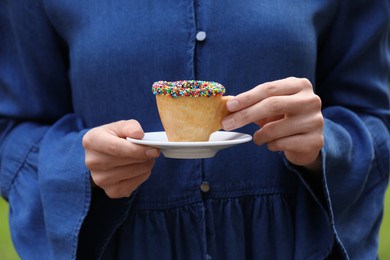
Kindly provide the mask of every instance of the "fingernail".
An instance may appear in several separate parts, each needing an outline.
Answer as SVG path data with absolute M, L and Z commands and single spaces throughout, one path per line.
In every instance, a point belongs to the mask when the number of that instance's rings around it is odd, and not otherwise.
M 224 119 L 222 122 L 223 129 L 228 130 L 230 130 L 234 128 L 235 124 L 235 123 L 234 119 L 230 118 L 226 118 L 228 119 Z
M 158 157 L 159 153 L 158 153 L 157 149 L 149 149 L 145 151 L 145 152 L 148 157 Z
M 238 104 L 239 105 L 238 101 L 233 99 L 234 100 L 229 100 L 226 105 L 229 111 L 233 111 L 238 108 Z

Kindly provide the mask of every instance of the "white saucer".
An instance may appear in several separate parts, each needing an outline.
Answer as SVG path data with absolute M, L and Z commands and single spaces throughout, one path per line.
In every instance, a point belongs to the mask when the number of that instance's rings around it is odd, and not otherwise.
M 133 139 L 128 137 L 127 140 L 133 143 L 159 148 L 163 155 L 168 158 L 189 159 L 210 158 L 215 156 L 218 151 L 232 146 L 251 141 L 252 140 L 252 136 L 243 133 L 223 131 L 217 131 L 210 136 L 210 140 L 206 142 L 169 142 L 165 132 L 153 132 L 145 133 L 144 139 Z

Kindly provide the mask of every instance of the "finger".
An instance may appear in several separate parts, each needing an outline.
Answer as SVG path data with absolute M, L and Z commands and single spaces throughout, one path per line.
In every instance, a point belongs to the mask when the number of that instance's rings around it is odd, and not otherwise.
M 87 142 L 87 146 L 92 147 L 93 150 L 99 150 L 99 148 L 103 150 L 107 147 L 107 144 L 112 144 L 113 146 L 117 146 L 112 142 L 116 142 L 119 146 L 120 143 L 126 143 L 121 140 L 126 137 L 130 137 L 139 139 L 143 138 L 144 134 L 143 130 L 138 121 L 134 120 L 122 120 L 113 123 L 107 124 L 97 128 L 92 129 L 85 138 Z M 89 135 L 91 137 L 89 141 L 88 139 Z M 112 137 L 120 137 L 119 139 Z
M 119 121 L 112 124 L 110 124 L 109 129 L 115 133 L 118 137 L 127 138 L 125 137 L 130 137 L 136 139 L 142 139 L 144 136 L 144 132 L 141 126 L 138 121 L 134 120 L 126 120 L 128 121 L 121 120 L 123 121 Z
M 268 98 L 249 107 L 242 110 L 236 112 L 226 117 L 222 122 L 223 128 L 226 130 L 232 130 L 243 126 L 253 122 L 257 122 L 263 120 L 261 119 L 270 118 L 281 117 L 286 114 L 290 114 L 307 113 L 312 110 L 317 112 L 320 108 L 321 104 L 319 97 L 315 95 L 303 95 L 295 94 L 297 95 L 285 96 L 277 96 Z
M 284 154 L 288 161 L 296 165 L 305 166 L 307 170 L 308 169 L 311 169 L 316 171 L 321 168 L 321 160 L 317 160 L 320 158 L 318 158 L 321 154 L 321 150 L 316 150 L 318 151 L 313 151 L 312 153 L 308 153 L 304 152 L 305 153 L 291 152 L 288 151 L 284 152 Z
M 227 102 L 227 107 L 230 112 L 234 112 L 251 106 L 267 98 L 274 96 L 279 96 L 292 95 L 301 91 L 302 89 L 307 88 L 312 89 L 311 83 L 306 79 L 300 79 L 291 77 L 285 79 L 264 83 L 246 92 L 244 92 L 234 97 Z
M 143 159 L 154 158 L 158 157 L 160 153 L 158 149 L 153 148 L 145 146 L 134 144 L 129 142 L 125 139 L 109 133 L 102 129 L 97 128 L 91 130 L 84 136 L 83 141 L 83 145 L 87 152 L 86 155 L 86 159 L 90 159 L 92 164 L 94 159 L 99 159 L 93 156 L 99 154 L 119 158 L 126 158 Z M 90 152 L 91 156 L 87 157 Z
M 289 136 L 284 138 L 277 139 L 267 143 L 268 149 L 272 151 L 284 151 L 285 155 L 289 154 L 292 158 L 288 158 L 292 163 L 301 165 L 304 164 L 304 160 L 307 163 L 314 159 L 323 146 L 324 142 L 323 135 L 313 134 L 306 134 Z M 301 157 L 304 155 L 306 158 Z
M 88 168 L 92 171 L 107 171 L 113 168 L 117 167 L 124 166 L 134 163 L 141 163 L 149 160 L 152 158 L 156 158 L 160 156 L 160 152 L 158 149 L 150 148 L 146 148 L 147 150 L 145 151 L 146 157 L 142 158 L 138 158 L 126 156 L 112 156 L 112 155 L 99 152 L 92 151 L 86 152 L 85 157 L 85 163 Z M 145 146 L 137 145 L 141 147 L 138 149 L 145 149 Z
M 120 182 L 124 180 L 130 179 L 138 176 L 150 171 L 154 167 L 155 160 L 150 160 L 145 162 L 123 166 L 113 168 L 108 171 L 91 171 L 91 175 L 93 180 L 96 185 L 102 187 L 102 188 L 110 186 Z
M 286 116 L 283 115 L 279 115 L 281 116 L 277 116 L 266 118 L 261 119 L 255 122 L 255 123 L 261 127 L 262 127 L 267 124 L 271 122 L 277 121 L 282 119 Z
M 259 130 L 255 133 L 253 137 L 254 141 L 257 145 L 261 145 L 283 137 L 314 132 L 322 133 L 324 123 L 321 113 L 316 114 L 311 116 L 301 115 L 289 117 L 276 121 L 270 122 L 266 124 Z
M 108 197 L 113 198 L 119 198 L 130 197 L 133 192 L 144 182 L 150 177 L 151 172 L 149 171 L 130 179 L 124 180 L 116 184 L 110 186 L 104 189 Z

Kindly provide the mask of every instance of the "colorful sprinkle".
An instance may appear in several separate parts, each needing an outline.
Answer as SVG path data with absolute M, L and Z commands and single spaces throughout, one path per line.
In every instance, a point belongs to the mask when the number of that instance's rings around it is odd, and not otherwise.
M 158 95 L 165 95 L 175 97 L 183 96 L 190 97 L 206 97 L 222 95 L 225 93 L 225 88 L 220 84 L 216 82 L 211 81 L 191 80 L 183 80 L 179 81 L 170 82 L 166 81 L 158 81 L 154 83 L 152 87 L 153 94 Z

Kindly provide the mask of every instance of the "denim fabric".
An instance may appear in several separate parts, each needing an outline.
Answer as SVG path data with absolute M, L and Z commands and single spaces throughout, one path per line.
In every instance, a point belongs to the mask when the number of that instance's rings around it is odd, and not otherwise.
M 388 83 L 390 67 L 390 5 L 388 0 L 302 1 L 276 0 L 269 1 L 193 0 L 142 1 L 62 0 L 10 1 L 0 0 L 0 184 L 2 196 L 9 201 L 11 233 L 16 250 L 23 259 L 205 259 L 324 259 L 328 256 L 338 254 L 345 259 L 372 259 L 376 257 L 384 194 L 389 178 L 390 122 Z M 200 79 L 221 82 L 227 89 L 227 94 L 236 95 L 264 82 L 289 76 L 309 78 L 323 103 L 325 145 L 322 151 L 323 171 L 321 178 L 313 178 L 302 169 L 289 163 L 282 153 L 274 153 L 251 142 L 221 151 L 212 159 L 180 160 L 161 157 L 157 159 L 150 178 L 129 198 L 113 200 L 97 187 L 91 189 L 89 172 L 85 165 L 81 139 L 88 129 L 105 123 L 132 118 L 138 120 L 146 132 L 163 130 L 150 86 L 158 80 Z M 248 125 L 236 131 L 252 134 L 257 130 L 257 125 Z M 206 39 L 198 42 L 195 35 L 199 31 L 206 31 Z M 202 193 L 200 185 L 206 181 L 211 189 Z

